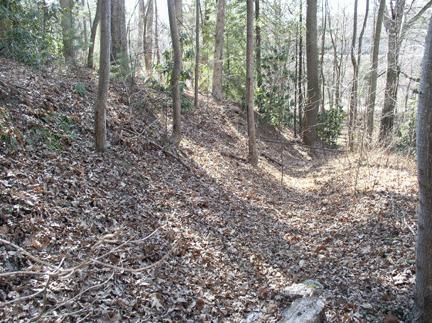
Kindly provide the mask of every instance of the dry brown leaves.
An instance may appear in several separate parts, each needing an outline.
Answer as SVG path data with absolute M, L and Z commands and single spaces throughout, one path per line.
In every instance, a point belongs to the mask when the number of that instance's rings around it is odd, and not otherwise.
M 314 157 L 287 133 L 282 134 L 260 122 L 259 150 L 267 155 L 260 158 L 260 166 L 257 170 L 245 163 L 247 148 L 245 121 L 239 108 L 228 104 L 216 104 L 206 97 L 201 97 L 201 108 L 184 116 L 184 138 L 180 152 L 173 151 L 162 141 L 168 99 L 166 95 L 150 89 L 129 91 L 121 84 L 111 86 L 108 126 L 111 148 L 103 157 L 93 153 L 92 122 L 95 86 L 93 77 L 87 73 L 80 77 L 52 72 L 44 75 L 3 59 L 0 63 L 0 123 L 16 145 L 2 143 L 0 147 L 0 237 L 19 246 L 43 263 L 38 262 L 11 245 L 1 244 L 1 272 L 30 271 L 34 274 L 0 276 L 1 320 L 50 320 L 57 319 L 93 321 L 240 321 L 249 316 L 267 322 L 278 321 L 282 310 L 292 302 L 282 292 L 285 287 L 309 278 L 323 283 L 327 300 L 326 314 L 330 321 L 347 322 L 377 321 L 392 317 L 408 321 L 411 305 L 414 271 L 414 218 L 416 199 L 415 178 L 412 169 L 403 163 L 381 163 L 379 158 L 367 156 L 368 163 L 358 163 L 358 156 L 324 155 Z M 83 97 L 74 90 L 77 83 L 84 84 L 87 90 Z M 280 165 L 285 165 L 282 179 Z M 142 271 L 133 270 L 152 266 Z M 67 269 L 78 268 L 66 274 Z M 282 143 L 267 142 L 271 139 Z

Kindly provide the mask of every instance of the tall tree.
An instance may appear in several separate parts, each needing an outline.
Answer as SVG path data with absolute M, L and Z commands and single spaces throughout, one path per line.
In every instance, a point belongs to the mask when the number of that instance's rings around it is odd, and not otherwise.
M 95 115 L 95 135 L 96 151 L 101 152 L 105 151 L 107 147 L 106 134 L 106 111 L 110 72 L 110 51 L 111 35 L 110 31 L 111 27 L 111 0 L 102 0 L 100 3 L 100 40 L 100 54 L 99 73 L 99 77 Z
M 145 0 L 138 0 L 138 38 L 137 45 L 138 49 L 137 58 L 137 69 L 141 74 L 143 71 L 143 66 L 145 49 L 144 42 L 145 37 L 146 11 L 146 7 Z
M 398 94 L 399 70 L 399 60 L 401 45 L 407 33 L 421 16 L 432 6 L 432 1 L 428 1 L 411 19 L 407 20 L 405 18 L 406 0 L 391 0 L 390 12 L 384 16 L 384 24 L 387 31 L 388 37 L 387 68 L 386 75 L 386 83 L 385 90 L 384 105 L 382 113 L 379 138 L 381 142 L 388 143 L 393 129 L 395 112 Z M 408 10 L 412 9 L 411 4 Z
M 303 0 L 300 0 L 300 5 L 299 22 L 297 30 L 299 40 L 298 57 L 298 76 L 297 80 L 298 96 L 298 107 L 299 133 L 302 137 L 303 125 L 303 117 L 304 99 L 302 86 L 303 82 L 303 4 L 302 6 Z
M 176 17 L 176 0 L 167 0 L 168 6 L 168 14 L 169 18 L 170 30 L 173 52 L 173 67 L 171 79 L 172 94 L 173 106 L 173 124 L 172 141 L 175 146 L 179 145 L 181 138 L 181 100 L 179 83 L 181 68 L 181 59 L 180 40 L 178 28 L 178 21 Z
M 432 322 L 432 245 L 432 136 L 432 18 L 431 18 L 426 39 L 423 61 L 421 83 L 421 88 L 419 94 L 417 117 L 417 162 L 419 189 L 418 224 L 418 229 L 416 247 L 416 291 L 415 296 L 416 314 L 413 321 L 418 322 Z
M 178 28 L 180 31 L 182 24 L 183 26 L 183 0 L 176 0 L 175 3 L 175 13 L 177 20 L 178 24 Z M 180 29 L 179 27 L 180 24 Z
M 61 20 L 62 33 L 63 41 L 63 55 L 67 64 L 75 64 L 76 62 L 75 34 L 74 17 L 73 13 L 74 7 L 74 0 L 60 0 L 60 5 L 62 9 Z
M 97 0 L 97 5 L 94 19 L 91 28 L 90 41 L 88 54 L 87 63 L 87 67 L 89 68 L 93 68 L 94 66 L 94 49 L 96 38 L 97 28 L 99 23 L 100 17 L 100 4 L 101 0 Z
M 213 70 L 212 89 L 212 93 L 213 97 L 217 100 L 223 100 L 222 83 L 223 61 L 224 33 L 225 19 L 225 6 L 226 0 L 218 0 L 217 18 L 216 23 L 215 40 L 214 59 Z
M 199 74 L 200 52 L 200 38 L 199 40 L 200 35 L 199 28 L 200 28 L 199 23 L 199 17 L 200 1 L 196 0 L 195 5 L 195 73 L 194 78 L 195 76 L 194 83 L 194 106 L 197 110 L 199 103 L 198 97 L 199 93 Z
M 247 0 L 247 37 L 246 60 L 246 93 L 247 113 L 249 153 L 249 161 L 252 165 L 257 166 L 258 162 L 258 157 L 256 143 L 255 114 L 254 116 L 254 76 L 253 78 L 254 68 L 253 50 L 254 44 L 253 30 L 254 20 L 254 4 L 253 0 Z
M 124 75 L 128 75 L 129 69 L 127 43 L 126 19 L 125 12 L 125 0 L 111 0 L 111 58 L 112 62 L 120 65 L 121 70 Z
M 368 140 L 372 140 L 373 131 L 374 115 L 376 96 L 377 87 L 378 69 L 378 63 L 381 33 L 384 15 L 385 7 L 385 0 L 380 0 L 379 5 L 373 38 L 372 64 L 369 76 L 369 85 L 367 97 L 367 126 Z
M 257 81 L 257 85 L 258 89 L 260 89 L 262 85 L 263 81 L 261 67 L 261 35 L 260 14 L 260 0 L 255 0 L 255 23 L 256 25 L 255 30 L 256 36 L 255 34 L 256 40 L 255 48 L 256 54 L 256 65 Z
M 83 15 L 82 18 L 82 27 L 83 25 L 82 33 L 82 37 L 84 40 L 84 50 L 88 49 L 89 46 L 88 41 L 88 37 L 87 24 L 86 15 Z M 85 0 L 81 0 L 81 9 L 84 13 L 85 7 Z
M 154 6 L 155 4 L 155 23 L 154 21 L 155 27 L 155 42 L 156 58 L 156 62 L 159 66 L 160 62 L 160 53 L 159 40 L 159 36 L 158 17 L 158 13 L 157 0 L 153 0 L 155 1 Z
M 306 53 L 307 75 L 307 104 L 305 114 L 304 112 L 305 118 L 303 134 L 303 140 L 306 145 L 313 146 L 316 142 L 317 137 L 316 132 L 317 117 L 320 101 L 320 89 L 318 73 L 318 57 L 317 34 L 317 0 L 307 0 L 306 17 Z
M 153 5 L 153 0 L 149 0 L 147 7 L 146 17 L 145 22 L 145 37 L 144 42 L 145 42 L 144 46 L 145 50 L 145 64 L 147 75 L 148 77 L 152 77 L 153 61 L 153 25 L 154 21 L 153 18 L 154 14 Z
M 350 99 L 349 122 L 349 144 L 350 150 L 354 150 L 354 134 L 356 126 L 357 117 L 358 95 L 358 83 L 362 46 L 362 41 L 364 34 L 368 17 L 369 7 L 369 0 L 366 0 L 366 9 L 362 27 L 359 37 L 357 42 L 357 34 L 358 0 L 355 0 L 354 5 L 353 30 L 353 35 L 351 47 L 351 60 L 353 68 L 353 76 L 351 92 Z M 355 50 L 357 46 L 357 56 L 356 58 Z
M 326 81 L 324 70 L 325 46 L 326 48 L 325 43 L 327 23 L 327 1 L 323 1 L 322 8 L 321 7 L 323 26 L 322 25 L 321 44 L 320 65 L 320 74 L 322 87 L 321 106 L 320 104 L 321 110 L 320 108 L 321 113 L 325 113 L 325 79 Z

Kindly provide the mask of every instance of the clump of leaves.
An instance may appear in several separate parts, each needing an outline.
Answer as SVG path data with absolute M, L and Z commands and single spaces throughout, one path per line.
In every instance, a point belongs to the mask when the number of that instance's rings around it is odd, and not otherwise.
M 337 140 L 341 134 L 342 129 L 344 120 L 346 116 L 345 112 L 343 111 L 341 107 L 333 107 L 318 115 L 318 119 L 317 134 L 320 139 L 327 144 L 332 147 L 337 147 Z
M 73 91 L 78 94 L 82 97 L 84 97 L 85 96 L 87 92 L 87 88 L 85 84 L 80 82 L 73 85 Z

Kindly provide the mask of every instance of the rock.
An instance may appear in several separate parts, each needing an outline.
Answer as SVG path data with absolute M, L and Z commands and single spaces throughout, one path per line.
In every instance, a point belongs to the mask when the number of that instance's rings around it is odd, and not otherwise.
M 317 281 L 311 280 L 307 280 L 302 283 L 296 284 L 290 285 L 292 286 L 287 287 L 283 290 L 283 294 L 287 295 L 294 298 L 299 297 L 307 297 L 318 296 L 322 293 L 323 289 L 323 286 Z
M 279 323 L 320 323 L 325 321 L 325 316 L 324 311 L 325 303 L 321 298 L 317 297 L 306 297 L 295 300 L 290 307 L 283 312 L 283 318 Z

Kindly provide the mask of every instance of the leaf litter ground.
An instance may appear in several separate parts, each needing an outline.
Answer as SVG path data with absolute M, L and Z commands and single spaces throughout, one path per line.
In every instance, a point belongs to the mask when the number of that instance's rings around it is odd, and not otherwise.
M 327 319 L 332 322 L 409 321 L 413 295 L 416 188 L 415 169 L 412 160 L 383 152 L 363 153 L 361 160 L 358 155 L 307 150 L 288 132 L 279 132 L 258 118 L 260 166 L 255 169 L 247 164 L 246 123 L 240 108 L 228 102 L 218 104 L 202 95 L 199 110 L 186 113 L 183 118 L 184 138 L 179 151 L 171 150 L 165 141 L 170 114 L 168 94 L 141 85 L 131 90 L 115 80 L 110 90 L 108 121 L 110 148 L 103 156 L 93 153 L 93 111 L 96 88 L 94 75 L 87 71 L 34 71 L 10 61 L 0 60 L 0 213 L 1 263 L 0 284 L 0 318 L 4 321 L 87 321 L 176 322 L 180 321 L 277 322 L 292 300 L 284 294 L 284 288 L 307 279 L 318 280 L 325 288 Z

